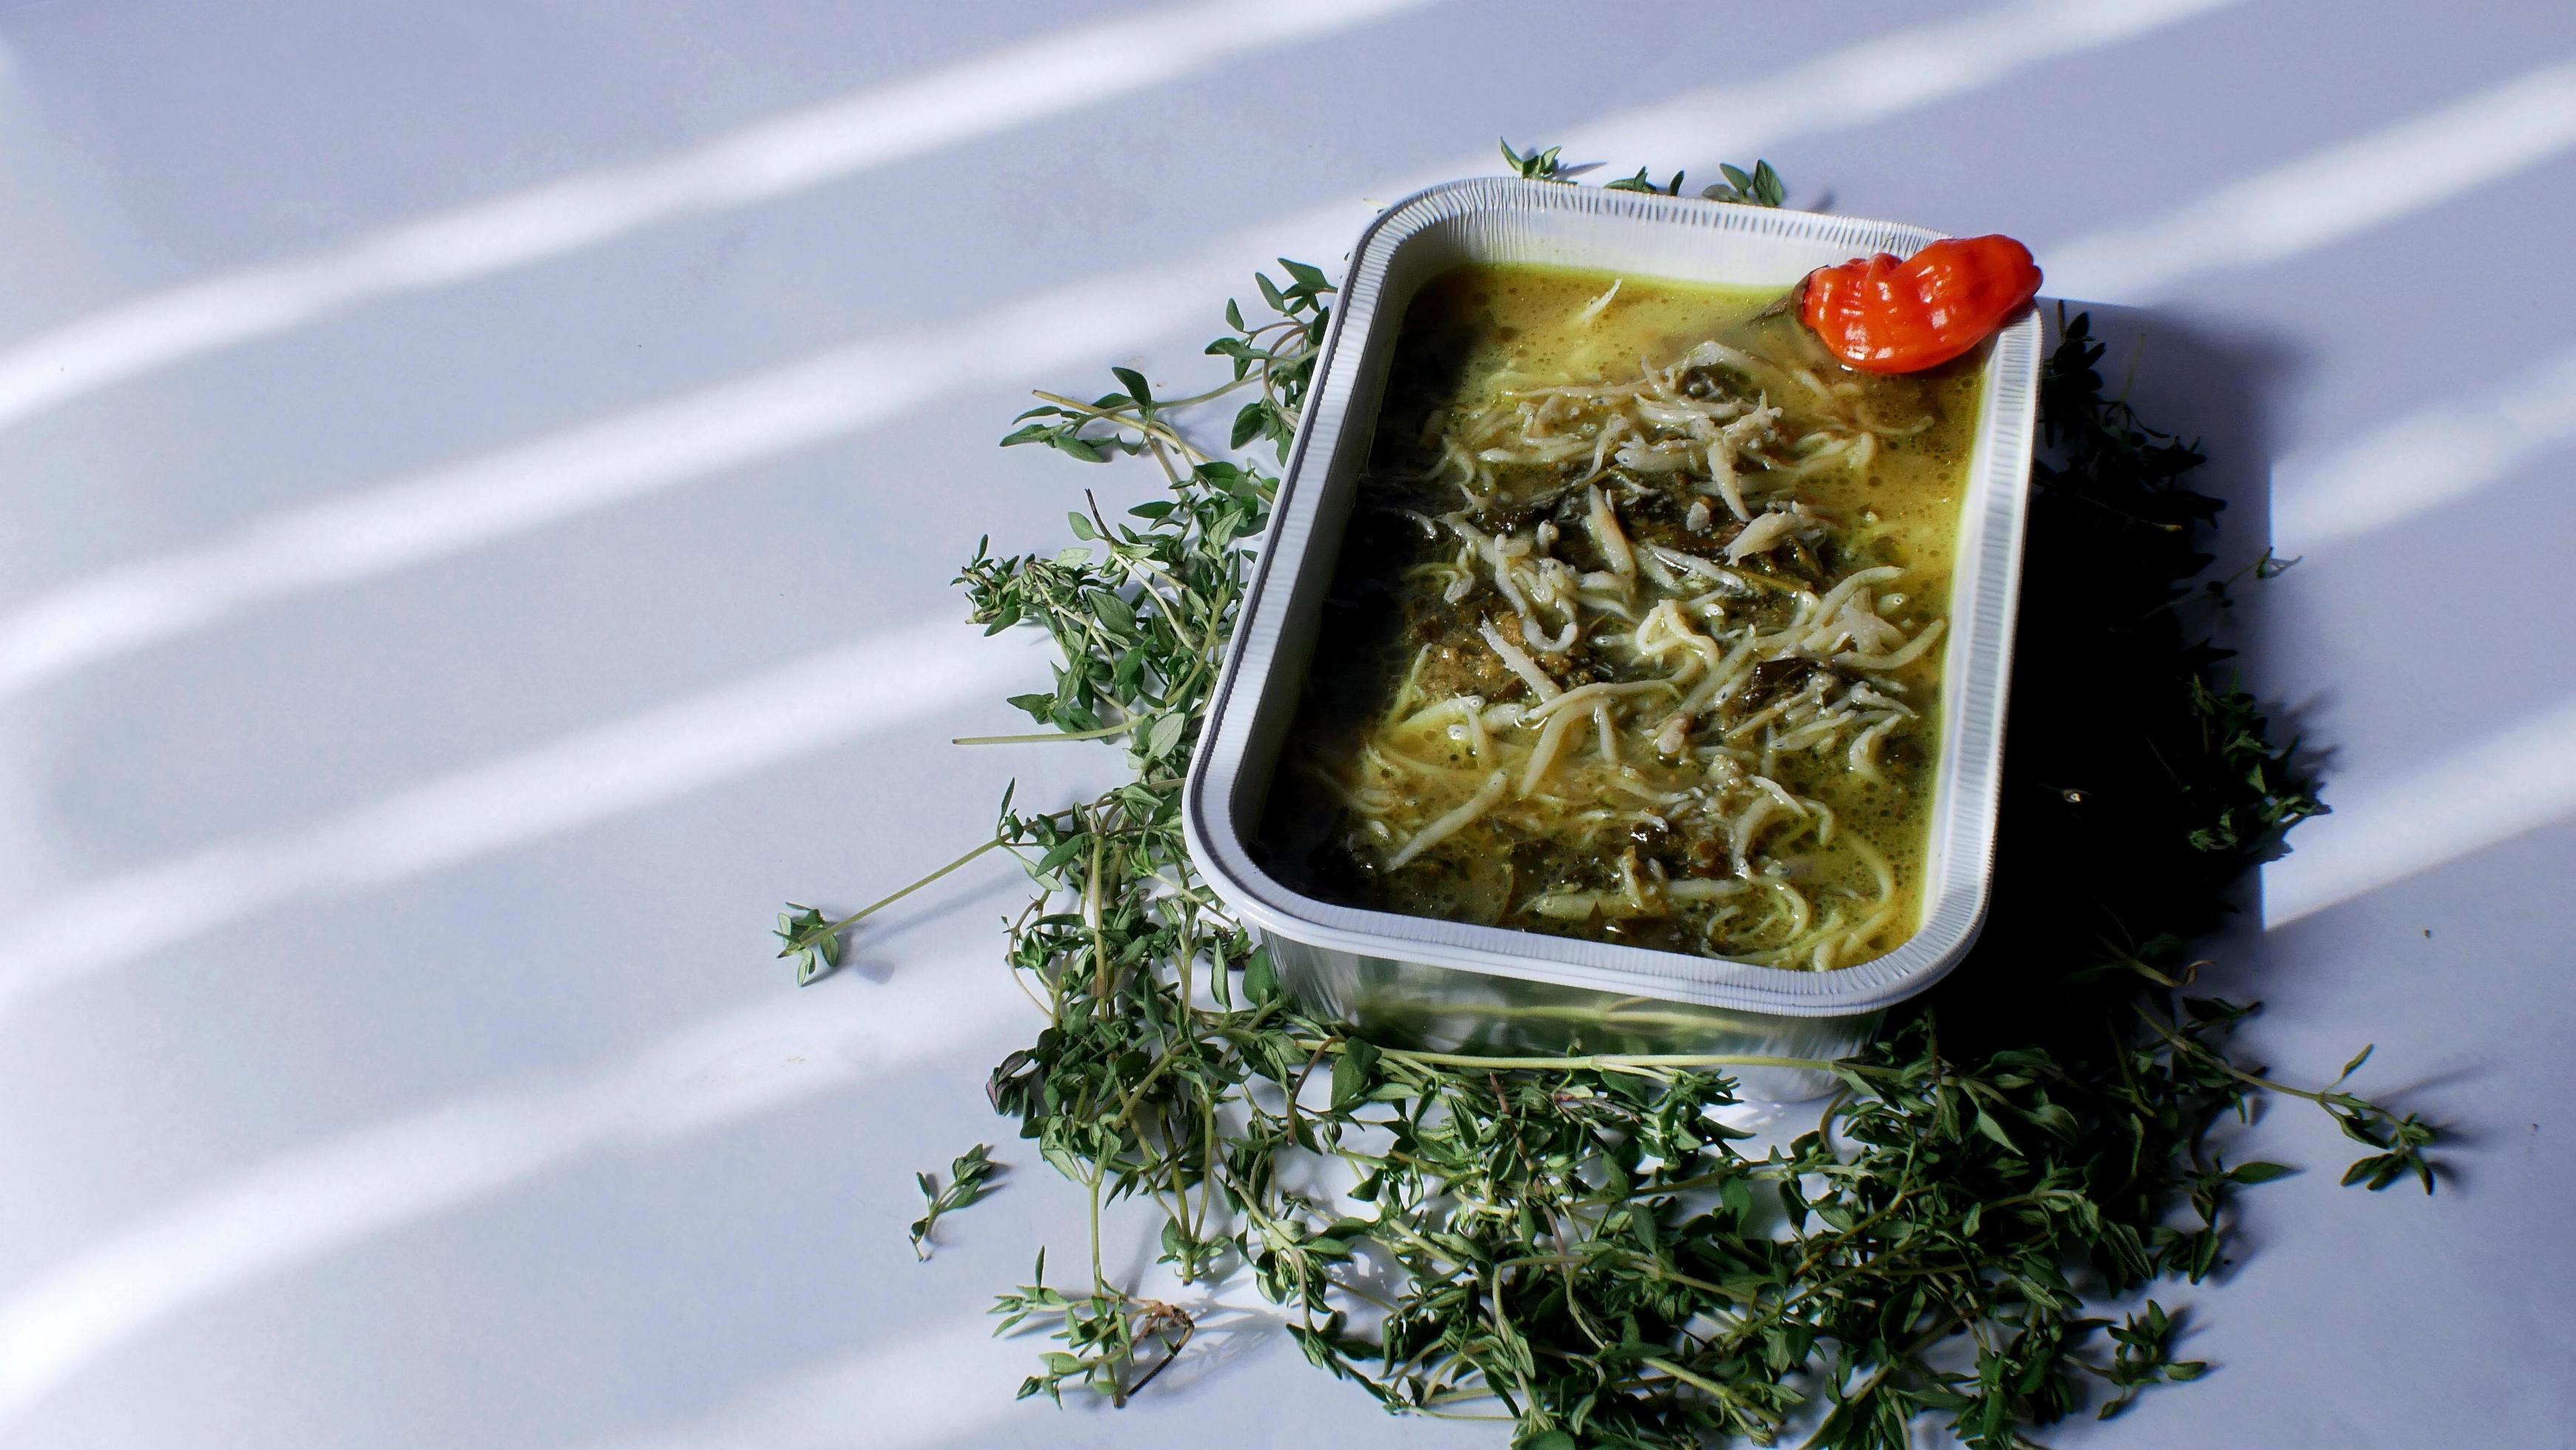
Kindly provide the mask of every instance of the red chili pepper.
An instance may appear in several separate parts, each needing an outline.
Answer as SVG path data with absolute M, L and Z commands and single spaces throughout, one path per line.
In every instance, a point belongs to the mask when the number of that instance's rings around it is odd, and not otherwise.
M 1835 355 L 1854 368 L 1880 374 L 1910 373 L 1936 366 L 1972 349 L 2036 294 L 2043 276 L 2026 247 L 2007 236 L 1936 240 L 1905 260 L 1886 253 L 1816 270 L 1805 279 L 1801 317 Z

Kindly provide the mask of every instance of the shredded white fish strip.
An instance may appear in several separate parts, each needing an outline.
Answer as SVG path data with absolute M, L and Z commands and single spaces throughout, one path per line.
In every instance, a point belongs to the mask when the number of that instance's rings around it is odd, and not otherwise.
M 1610 287 L 1587 305 L 1575 318 L 1576 327 L 1589 327 L 1609 306 L 1620 290 L 1622 279 L 1614 279 Z
M 1489 619 L 1479 624 L 1479 633 L 1493 651 L 1512 672 L 1526 682 L 1540 700 L 1551 700 L 1563 693 L 1562 689 L 1524 650 L 1503 637 Z
M 1416 859 L 1424 852 L 1470 825 L 1501 799 L 1509 785 L 1508 773 L 1497 769 L 1489 775 L 1475 793 L 1456 807 L 1432 822 L 1388 858 L 1388 869 L 1399 869 Z

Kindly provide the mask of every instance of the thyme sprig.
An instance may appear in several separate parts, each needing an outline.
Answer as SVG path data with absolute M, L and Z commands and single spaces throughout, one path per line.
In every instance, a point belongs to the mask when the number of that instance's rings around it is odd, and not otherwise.
M 1044 1024 L 990 1074 L 990 1100 L 1089 1201 L 1087 1283 L 1050 1287 L 1044 1263 L 994 1305 L 999 1330 L 1049 1336 L 1023 1397 L 1085 1387 L 1121 1404 L 1184 1353 L 1197 1313 L 1111 1277 L 1103 1257 L 1103 1209 L 1133 1199 L 1158 1211 L 1160 1260 L 1187 1287 L 1244 1277 L 1282 1310 L 1305 1357 L 1401 1414 L 1506 1420 L 1523 1450 L 1601 1445 L 1676 1450 L 1725 1439 L 1894 1450 L 1929 1416 L 1974 1447 L 2028 1447 L 2028 1432 L 2094 1402 L 2105 1418 L 2205 1365 L 2176 1357 L 2184 1319 L 2150 1298 L 2113 1321 L 2086 1311 L 2173 1278 L 2197 1284 L 2226 1260 L 2233 1193 L 2292 1171 L 2265 1161 L 2226 1162 L 2219 1126 L 2269 1093 L 2313 1102 L 2368 1148 L 2346 1183 L 2434 1182 L 2430 1126 L 2345 1090 L 2368 1050 L 2323 1089 L 2278 1085 L 2229 1045 L 2253 1007 L 2190 993 L 2203 966 L 2185 947 L 2219 918 L 2229 884 L 2319 804 L 2292 746 L 2278 746 L 2251 696 L 2210 683 L 2221 653 L 2187 633 L 2173 603 L 2209 563 L 2195 541 L 2218 505 L 2184 486 L 2199 450 L 2149 427 L 2103 386 L 2086 318 L 2067 319 L 2048 365 L 2021 660 L 2050 674 L 2016 689 L 1995 919 L 1974 959 L 1854 1057 L 1835 1063 L 1737 1056 L 1492 1058 L 1375 1045 L 1295 1007 L 1265 952 L 1201 885 L 1182 843 L 1178 789 L 1277 481 L 1255 461 L 1193 443 L 1174 410 L 1257 387 L 1231 429 L 1230 450 L 1265 441 L 1283 458 L 1328 320 L 1332 287 L 1318 269 L 1286 262 L 1287 286 L 1259 278 L 1265 321 L 1227 306 L 1229 380 L 1191 398 L 1159 400 L 1132 369 L 1092 403 L 1044 394 L 1005 443 L 1040 443 L 1085 461 L 1152 455 L 1168 490 L 1113 522 L 1087 491 L 1059 551 L 997 556 L 982 542 L 959 579 L 987 632 L 1034 623 L 1058 646 L 1054 688 L 1012 700 L 1053 738 L 1119 738 L 1135 779 L 1059 811 L 1019 814 L 1006 793 L 989 843 L 1018 857 L 1039 890 L 1009 927 L 1006 960 Z M 1756 1155 L 1719 1114 L 1737 1102 L 1728 1067 L 1812 1067 L 1842 1084 L 1810 1130 Z M 838 961 L 841 923 L 792 905 L 779 934 L 801 967 Z M 1734 201 L 1777 204 L 1777 173 L 1727 171 Z M 1519 174 L 1564 180 L 1556 152 L 1505 148 Z
M 1786 184 L 1767 160 L 1758 160 L 1751 173 L 1729 163 L 1719 166 L 1725 181 L 1705 187 L 1700 194 L 1705 200 L 1776 208 L 1785 204 Z M 1511 172 L 1525 179 L 1570 183 L 1590 166 L 1566 166 L 1561 159 L 1562 147 L 1517 151 L 1506 138 L 1498 140 L 1501 152 Z M 1680 196 L 1685 173 L 1676 170 L 1664 185 L 1656 185 L 1648 168 L 1641 167 L 1634 175 L 1605 182 L 1602 189 Z
M 927 1204 L 925 1214 L 910 1225 L 910 1237 L 918 1258 L 930 1258 L 930 1240 L 936 1224 L 945 1213 L 971 1205 L 990 1191 L 992 1178 L 999 1166 L 990 1159 L 991 1145 L 979 1144 L 952 1160 L 949 1183 L 941 1185 L 933 1174 L 924 1172 L 914 1175 Z
M 1039 392 L 1040 404 L 1013 420 L 1024 425 L 1001 439 L 1003 446 L 1040 443 L 1089 463 L 1153 450 L 1169 469 L 1171 457 L 1202 464 L 1209 458 L 1180 435 L 1163 416 L 1257 383 L 1260 394 L 1237 411 L 1228 446 L 1239 450 L 1259 439 L 1271 442 L 1283 460 L 1330 312 L 1323 299 L 1333 291 L 1323 271 L 1311 265 L 1281 258 L 1290 280 L 1284 285 L 1256 272 L 1257 286 L 1275 316 L 1257 326 L 1246 323 L 1238 302 L 1228 301 L 1225 314 L 1232 332 L 1209 343 L 1203 352 L 1232 359 L 1233 379 L 1193 396 L 1158 401 L 1143 376 L 1131 368 L 1112 368 L 1123 390 L 1102 395 L 1089 404 L 1053 393 Z

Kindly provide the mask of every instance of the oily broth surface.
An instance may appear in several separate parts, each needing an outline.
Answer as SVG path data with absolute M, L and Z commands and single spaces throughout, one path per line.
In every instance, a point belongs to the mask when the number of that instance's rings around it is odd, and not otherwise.
M 1947 614 L 1958 509 L 1975 416 L 1981 354 L 1918 377 L 1880 378 L 1840 368 L 1792 316 L 1757 317 L 1777 295 L 1554 268 L 1467 266 L 1433 279 L 1408 308 L 1296 723 L 1272 789 L 1258 843 L 1272 870 L 1300 890 L 1346 904 L 1793 966 L 1849 966 L 1894 949 L 1918 927 L 1945 640 L 1875 674 L 1823 660 L 1778 663 L 1779 693 L 1869 686 L 1911 712 L 1873 754 L 1874 781 L 1849 766 L 1848 746 L 1758 754 L 1775 725 L 1726 743 L 1735 716 L 1706 712 L 1689 740 L 1706 759 L 1649 748 L 1642 735 L 1689 685 L 1623 695 L 1579 749 L 1584 781 L 1501 788 L 1493 808 L 1407 860 L 1396 860 L 1408 838 L 1476 800 L 1501 742 L 1475 722 L 1406 727 L 1438 701 L 1478 700 L 1492 719 L 1544 704 L 1479 632 L 1495 626 L 1563 689 L 1653 675 L 1609 646 L 1630 623 L 1597 616 L 1568 649 L 1540 653 L 1546 609 L 1512 618 L 1495 580 L 1441 565 L 1459 548 L 1432 519 L 1446 512 L 1489 537 L 1539 538 L 1570 574 L 1607 581 L 1616 555 L 1584 526 L 1580 495 L 1554 491 L 1592 460 L 1535 468 L 1500 465 L 1481 506 L 1470 484 L 1422 477 L 1435 438 L 1508 394 L 1575 384 L 1611 385 L 1670 367 L 1709 340 L 1778 366 L 1666 373 L 1705 395 L 1780 409 L 1758 452 L 1786 465 L 1827 434 L 1849 438 L 1871 424 L 1866 464 L 1768 468 L 1749 455 L 1738 471 L 1750 508 L 1799 509 L 1800 543 L 1770 556 L 1726 563 L 1723 540 L 1743 525 L 1707 488 L 1615 468 L 1598 482 L 1632 546 L 1685 554 L 1740 578 L 1701 627 L 1783 628 L 1828 585 L 1862 567 L 1896 568 L 1902 576 L 1858 594 L 1909 635 Z M 1711 859 L 1728 838 L 1714 802 L 1659 805 L 1712 774 L 1737 779 L 1758 766 L 1765 788 L 1799 802 L 1800 818 L 1762 828 L 1779 850 Z M 1819 922 L 1847 922 L 1841 940 L 1815 950 Z M 1657 591 L 1630 578 L 1628 611 L 1642 610 Z M 1689 501 L 1715 517 L 1693 530 Z M 1737 699 L 1762 699 L 1752 675 Z

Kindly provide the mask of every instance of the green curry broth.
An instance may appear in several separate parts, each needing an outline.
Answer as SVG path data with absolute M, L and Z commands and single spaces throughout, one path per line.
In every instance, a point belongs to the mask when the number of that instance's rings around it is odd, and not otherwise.
M 1791 315 L 1759 316 L 1777 295 L 1561 269 L 1478 265 L 1434 278 L 1408 308 L 1302 697 L 1256 844 L 1272 870 L 1303 891 L 1346 904 L 1796 967 L 1845 967 L 1891 951 L 1918 927 L 1954 535 L 1978 397 L 1978 357 L 1912 377 L 1877 377 L 1840 368 Z

